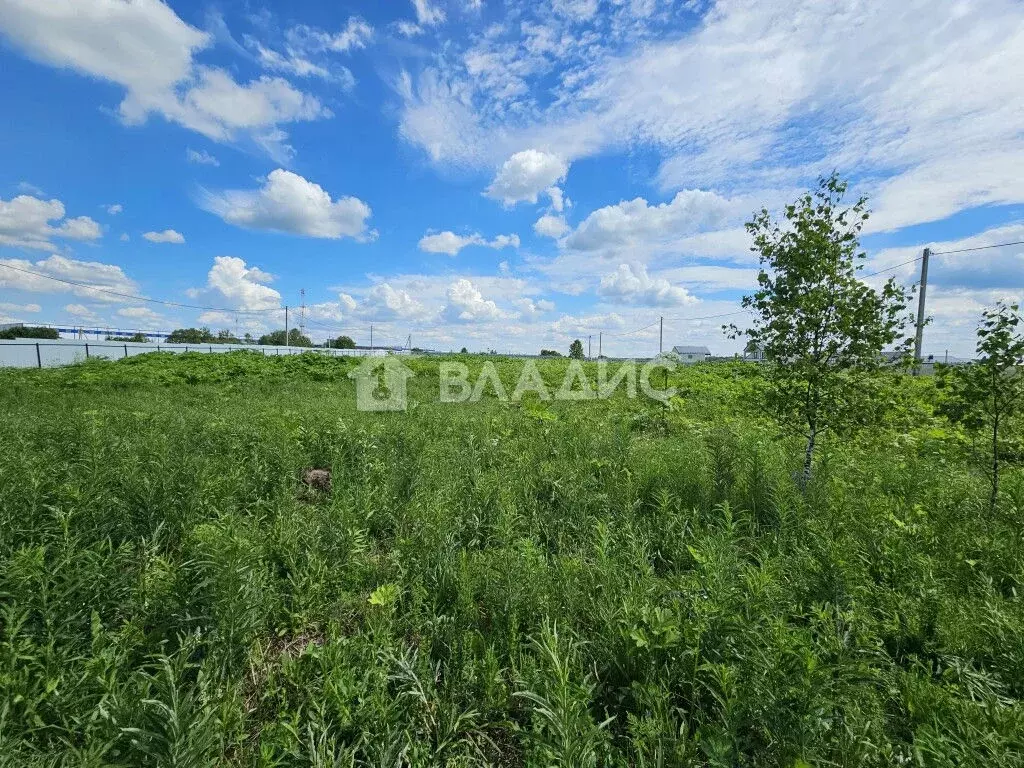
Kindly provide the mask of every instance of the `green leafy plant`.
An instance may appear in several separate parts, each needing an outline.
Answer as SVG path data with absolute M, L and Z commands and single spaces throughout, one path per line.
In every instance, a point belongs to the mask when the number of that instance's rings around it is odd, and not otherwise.
M 216 338 L 209 328 L 203 327 L 201 328 L 182 328 L 173 330 L 166 339 L 167 343 L 175 344 L 182 343 L 187 344 L 214 343 Z
M 258 345 L 281 346 L 312 347 L 312 341 L 297 328 L 292 328 L 287 332 L 287 337 L 283 329 L 270 332 L 261 336 L 258 341 Z
M 356 343 L 350 336 L 342 335 L 332 340 L 328 340 L 327 345 L 329 347 L 339 349 L 352 349 L 356 348 Z
M 17 326 L 0 330 L 0 339 L 7 340 L 13 340 L 21 338 L 28 339 L 53 340 L 59 339 L 59 333 L 56 328 L 27 326 Z
M 858 236 L 869 216 L 865 197 L 844 208 L 847 183 L 834 174 L 820 180 L 818 187 L 785 208 L 785 226 L 777 223 L 765 208 L 746 225 L 760 259 L 759 290 L 743 299 L 743 307 L 753 312 L 753 324 L 745 329 L 729 325 L 730 334 L 748 338 L 748 348 L 761 349 L 769 362 L 765 404 L 783 423 L 797 430 L 806 441 L 801 486 L 810 481 L 816 445 L 826 433 L 862 422 L 875 407 L 865 376 L 883 365 L 882 350 L 898 340 L 908 320 L 906 291 L 892 278 L 877 292 L 856 277 L 865 253 L 859 250 Z M 909 349 L 909 337 L 897 349 Z
M 985 310 L 978 332 L 977 351 L 979 358 L 974 364 L 944 369 L 943 377 L 949 395 L 945 409 L 974 432 L 987 438 L 987 466 L 991 489 L 989 500 L 990 510 L 995 511 L 999 493 L 1002 456 L 1006 449 L 1007 431 L 1012 428 L 1013 421 L 1024 409 L 1024 336 L 1018 304 L 999 303 L 995 308 Z
M 1017 765 L 1024 731 L 1024 618 L 1020 609 L 1024 467 L 1014 446 L 1024 427 L 1021 413 L 1000 418 L 1000 511 L 988 513 L 990 485 L 973 460 L 969 436 L 985 434 L 934 409 L 954 402 L 933 378 L 873 370 L 862 381 L 887 401 L 884 418 L 823 445 L 812 495 L 802 496 L 790 477 L 804 446 L 778 439 L 777 416 L 762 407 L 771 376 L 762 365 L 717 362 L 675 369 L 668 382 L 680 392 L 669 408 L 616 393 L 610 400 L 434 403 L 440 359 L 410 356 L 410 394 L 424 405 L 404 414 L 363 413 L 355 408 L 354 359 L 312 350 L 277 357 L 240 350 L 217 355 L 149 354 L 46 370 L 0 369 L 0 758 L 10 766 L 378 766 L 584 766 Z M 511 391 L 523 361 L 473 355 L 462 360 L 475 374 L 486 363 Z M 309 494 L 298 480 L 311 468 L 330 469 L 331 494 Z M 536 364 L 545 381 L 557 387 L 573 362 L 555 357 Z

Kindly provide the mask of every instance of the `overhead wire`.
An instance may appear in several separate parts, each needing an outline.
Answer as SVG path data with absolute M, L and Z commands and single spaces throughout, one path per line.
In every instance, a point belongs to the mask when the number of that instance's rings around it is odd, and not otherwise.
M 711 319 L 715 319 L 723 317 L 727 317 L 751 312 L 749 310 L 744 308 L 739 310 L 723 313 L 702 316 L 690 317 L 683 317 L 679 316 L 671 317 L 666 317 L 665 320 L 680 321 L 684 322 Z
M 1017 245 L 1024 245 L 1024 240 L 1015 241 L 943 251 L 930 251 L 930 256 L 938 256 L 956 254 Z M 923 258 L 923 254 L 913 259 L 872 272 L 858 276 L 862 278 L 875 276 L 879 274 L 897 269 L 901 267 L 920 262 Z
M 1024 245 L 1024 240 L 972 247 L 947 251 L 931 251 L 931 255 L 944 255 L 961 253 L 988 249 L 1016 245 Z
M 874 276 L 897 269 L 900 267 L 915 263 L 922 260 L 924 256 L 919 256 L 914 259 L 909 260 L 877 271 L 856 276 L 859 278 L 865 278 Z
M 238 314 L 257 314 L 280 313 L 285 311 L 285 307 L 253 309 L 242 309 L 192 304 L 152 298 L 99 287 L 89 283 L 67 279 L 1 262 L 0 267 L 17 272 L 85 289 L 93 293 L 99 293 L 129 300 L 184 309 L 190 309 L 209 312 L 220 312 Z M 937 256 L 957 254 L 1017 245 L 1024 245 L 1024 240 L 1014 241 L 942 251 L 930 251 L 931 255 Z M 683 317 L 679 316 L 670 316 L 662 319 L 677 322 L 688 322 L 733 316 L 749 312 L 746 308 L 736 311 L 700 316 Z M 341 326 L 307 318 L 305 323 L 320 330 L 339 331 L 356 331 L 365 330 L 366 326 Z M 623 332 L 605 332 L 599 329 L 599 333 L 610 338 L 619 338 L 634 335 L 657 325 L 661 319 L 632 330 Z M 868 278 L 918 262 L 923 259 L 923 255 L 894 265 L 862 275 L 859 278 Z M 379 336 L 380 339 L 395 341 L 389 337 Z
M 936 256 L 956 254 L 1016 245 L 1024 245 L 1024 240 L 942 251 L 930 251 L 931 255 Z M 665 317 L 664 320 L 687 322 L 733 316 L 749 312 L 746 308 L 737 311 L 712 315 L 689 317 Z M 909 260 L 872 272 L 858 275 L 859 278 L 868 278 L 912 264 L 919 262 L 923 259 L 922 255 Z M 601 332 L 605 337 L 618 337 L 629 336 L 657 325 L 659 320 L 633 330 L 619 333 Z
M 641 331 L 645 330 L 661 322 L 657 320 L 649 324 L 630 331 L 617 333 L 599 331 L 605 336 L 610 337 L 619 337 L 632 335 Z
M 342 331 L 354 331 L 367 330 L 370 324 L 359 326 L 342 326 L 306 318 L 305 323 L 307 325 L 311 325 L 319 330 Z

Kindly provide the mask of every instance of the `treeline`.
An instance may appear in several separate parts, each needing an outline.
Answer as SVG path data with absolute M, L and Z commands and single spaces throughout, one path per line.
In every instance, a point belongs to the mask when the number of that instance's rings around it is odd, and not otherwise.
M 284 329 L 276 330 L 254 338 L 249 332 L 239 338 L 226 329 L 214 333 L 207 326 L 198 328 L 183 328 L 174 330 L 167 338 L 167 343 L 178 344 L 253 344 L 275 346 L 314 347 L 313 341 L 296 328 L 291 329 L 286 333 Z M 349 336 L 343 335 L 333 339 L 329 339 L 322 346 L 339 349 L 351 349 L 356 347 L 355 341 Z
M 30 339 L 53 340 L 59 339 L 59 334 L 57 330 L 53 328 L 41 327 L 23 326 L 21 327 L 10 328 L 0 331 L 0 340 Z
M 106 341 L 110 341 L 126 343 L 148 343 L 149 339 L 144 333 L 140 332 L 130 334 L 110 335 L 106 336 Z
M 196 344 L 232 344 L 255 343 L 251 335 L 247 333 L 241 339 L 234 335 L 226 329 L 213 333 L 207 326 L 198 328 L 183 328 L 174 330 L 167 338 L 167 343 Z

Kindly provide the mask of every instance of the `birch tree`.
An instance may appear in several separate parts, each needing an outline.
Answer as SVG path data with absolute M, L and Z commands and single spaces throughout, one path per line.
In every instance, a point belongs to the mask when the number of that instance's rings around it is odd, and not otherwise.
M 986 463 L 990 482 L 989 511 L 995 511 L 1000 487 L 1001 458 L 1006 448 L 1008 423 L 1024 410 L 1024 373 L 1020 370 L 1024 362 L 1024 340 L 1019 305 L 1001 303 L 985 311 L 978 331 L 977 352 L 980 359 L 971 365 L 947 369 L 943 372 L 942 381 L 949 393 L 944 410 L 982 438 L 987 447 Z
M 763 349 L 768 363 L 766 406 L 785 425 L 806 439 L 801 487 L 805 488 L 811 477 L 816 447 L 826 433 L 863 421 L 872 406 L 863 383 L 883 362 L 882 350 L 897 343 L 909 320 L 906 290 L 891 279 L 877 291 L 857 277 L 865 255 L 860 249 L 859 235 L 869 216 L 865 197 L 844 206 L 847 183 L 834 174 L 820 180 L 817 187 L 786 207 L 782 224 L 763 208 L 746 226 L 760 259 L 759 290 L 743 299 L 743 306 L 753 314 L 749 328 L 727 327 L 733 337 L 745 336 L 753 346 Z M 901 355 L 909 351 L 909 337 L 895 347 Z

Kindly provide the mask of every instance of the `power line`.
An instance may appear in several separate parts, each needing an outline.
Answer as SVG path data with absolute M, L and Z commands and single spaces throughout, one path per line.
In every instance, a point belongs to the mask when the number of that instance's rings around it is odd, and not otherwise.
M 223 308 L 188 304 L 139 296 L 97 287 L 90 284 L 52 276 L 47 274 L 17 267 L 4 263 L 0 263 L 0 267 L 66 284 L 84 288 L 94 292 L 102 293 L 136 301 L 146 302 L 181 308 L 218 312 L 255 314 L 269 312 L 281 312 L 285 308 L 247 309 Z
M 661 321 L 656 320 L 649 324 L 631 331 L 618 333 L 614 333 L 601 331 L 605 336 L 614 337 L 618 337 L 629 336 L 657 325 Z
M 735 311 L 701 316 L 685 317 L 678 316 L 674 317 L 665 316 L 664 320 L 683 321 L 683 322 L 713 319 L 741 314 L 749 312 L 746 308 Z M 649 324 L 630 331 L 618 333 L 603 332 L 605 337 L 618 337 L 629 336 L 652 327 L 659 324 L 660 320 L 657 320 Z
M 959 249 L 942 252 L 938 251 L 932 251 L 930 255 L 941 255 L 954 254 L 980 250 L 1016 245 L 1024 245 L 1024 240 L 1017 241 L 981 246 Z
M 922 260 L 923 256 L 919 256 L 915 258 L 877 271 L 857 276 L 860 278 L 865 278 L 873 276 L 897 269 L 900 267 L 918 262 Z M 933 255 L 935 255 L 933 251 Z
M 128 300 L 192 310 L 241 314 L 281 313 L 284 307 L 257 309 L 241 309 L 190 304 L 146 297 L 98 287 L 88 283 L 62 278 L 0 262 L 1 267 L 17 272 L 85 289 L 94 293 L 100 293 Z M 1008 242 L 943 251 L 932 251 L 931 255 L 949 255 L 1024 244 L 1024 240 Z M 737 311 L 699 316 L 683 317 L 679 316 L 663 318 L 672 321 L 688 322 L 728 317 L 749 312 L 746 308 Z M 303 318 L 305 323 L 316 327 L 320 330 L 337 331 L 364 331 L 367 326 L 341 326 L 325 323 L 309 318 Z M 859 276 L 861 278 L 868 278 L 922 261 L 923 255 L 907 261 Z M 603 332 L 604 336 L 620 338 L 634 335 L 657 325 L 660 321 L 656 321 L 629 331 L 617 333 Z
M 944 251 L 930 251 L 931 256 L 956 254 L 1016 245 L 1024 245 L 1024 240 L 980 246 Z M 915 258 L 874 272 L 859 275 L 859 277 L 864 278 L 873 276 L 897 269 L 901 267 L 920 262 L 924 256 L 919 256 Z
M 674 317 L 666 317 L 665 320 L 685 321 L 683 322 L 711 319 L 715 319 L 723 317 L 727 317 L 750 312 L 748 309 L 740 309 L 740 310 L 724 313 L 693 317 L 682 317 L 678 316 Z
M 306 318 L 306 324 L 312 326 L 313 326 L 319 330 L 340 331 L 354 331 L 367 330 L 369 324 L 361 326 L 341 326 L 323 322 L 309 318 Z
M 307 318 L 306 322 L 308 326 L 313 326 L 316 330 L 333 332 L 346 331 L 367 331 L 370 324 L 359 326 L 338 326 Z M 374 338 L 376 347 L 376 342 L 383 341 L 385 347 L 400 347 L 401 336 L 384 335 L 379 333 L 379 327 L 375 325 Z
M 931 251 L 931 256 L 955 254 L 1016 245 L 1024 245 L 1024 240 L 943 251 Z M 663 319 L 667 320 L 687 322 L 733 316 L 749 312 L 746 308 L 737 311 L 712 315 L 689 317 L 667 317 Z M 924 258 L 923 255 L 877 271 L 857 276 L 861 278 L 867 278 L 897 269 L 901 267 L 919 262 Z M 624 333 L 605 333 L 606 336 L 615 337 L 629 336 L 657 325 L 659 321 L 655 321 L 645 326 Z

